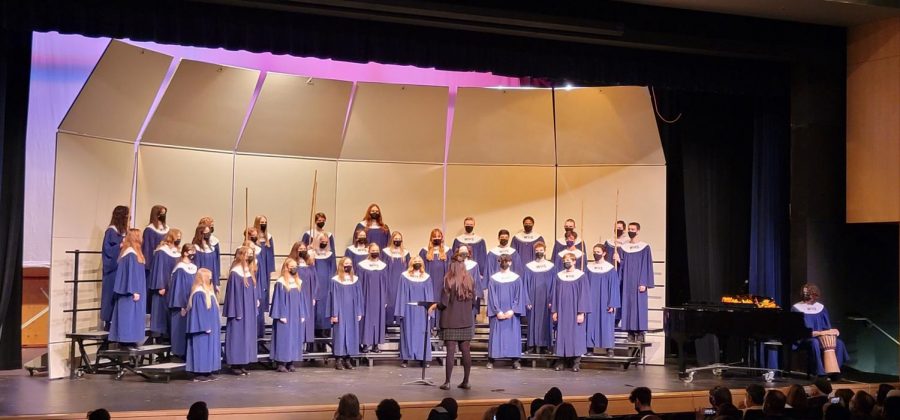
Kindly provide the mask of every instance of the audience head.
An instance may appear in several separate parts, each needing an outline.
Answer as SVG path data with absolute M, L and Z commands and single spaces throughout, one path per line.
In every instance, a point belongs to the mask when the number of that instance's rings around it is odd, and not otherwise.
M 779 390 L 773 390 L 768 391 L 765 397 L 763 407 L 763 412 L 768 416 L 783 415 L 785 411 L 785 407 L 787 399 L 786 395 Z
M 520 413 L 520 418 L 523 420 L 527 419 L 527 417 L 524 405 L 519 399 L 511 399 L 508 403 L 516 406 Z
M 209 413 L 207 404 L 203 401 L 198 401 L 192 404 L 187 415 L 187 420 L 205 420 L 209 418 Z
M 789 387 L 786 397 L 786 404 L 790 405 L 793 409 L 800 410 L 805 410 L 808 408 L 807 399 L 808 401 L 808 396 L 803 386 L 796 384 L 794 384 Z
M 542 398 L 536 398 L 534 399 L 533 399 L 530 405 L 530 414 L 533 419 L 536 415 L 538 410 L 543 407 L 546 403 L 545 402 Z
M 832 386 L 829 380 L 825 378 L 818 378 L 813 382 L 813 386 L 810 393 L 810 396 L 815 396 L 815 392 L 817 392 L 827 396 L 831 394 L 833 390 Z
M 458 413 L 458 403 L 454 398 L 450 397 L 445 397 L 437 406 L 443 407 L 447 412 L 451 420 L 456 420 Z
M 608 398 L 602 393 L 594 393 L 589 399 L 590 404 L 589 407 L 589 414 L 592 415 L 601 414 L 605 413 L 608 407 Z
M 429 420 L 446 420 L 450 419 L 450 416 L 446 409 L 440 406 L 437 406 L 431 409 L 427 418 Z
M 723 404 L 727 403 L 732 404 L 732 396 L 731 392 L 727 387 L 721 386 L 716 386 L 709 391 L 709 401 L 712 406 L 716 408 Z
M 639 412 L 649 408 L 651 404 L 651 398 L 652 394 L 650 389 L 646 387 L 637 387 L 630 392 L 629 401 L 633 403 L 635 410 Z
M 545 404 L 557 406 L 563 402 L 563 396 L 560 390 L 556 387 L 552 387 L 545 393 L 544 400 Z
M 485 411 L 482 418 L 484 420 L 494 420 L 498 409 L 498 406 L 492 406 Z
M 572 404 L 564 402 L 555 408 L 553 419 L 556 420 L 578 420 L 578 416 L 577 412 L 575 408 Z
M 764 387 L 758 384 L 751 384 L 746 387 L 745 406 L 747 407 L 758 406 L 762 406 L 764 402 L 766 391 Z
M 111 417 L 109 411 L 103 408 L 94 410 L 87 412 L 87 419 L 92 420 L 109 420 Z
M 887 396 L 890 391 L 896 389 L 892 385 L 888 384 L 880 384 L 876 396 L 876 404 L 880 405 L 884 405 L 885 400 Z
M 850 401 L 854 397 L 854 392 L 850 389 L 843 388 L 845 389 L 839 389 L 834 392 L 834 396 L 840 398 L 842 403 L 845 407 L 849 407 Z
M 893 389 L 889 391 L 886 395 L 884 404 L 883 417 L 889 420 L 900 420 L 900 390 Z
M 532 417 L 532 420 L 552 420 L 556 406 L 549 404 L 543 404 Z
M 376 408 L 375 412 L 377 420 L 397 420 L 401 419 L 401 410 L 399 405 L 396 400 L 392 399 L 385 399 L 380 402 Z
M 848 420 L 851 418 L 849 409 L 841 404 L 828 404 L 824 411 L 824 420 Z
M 348 393 L 340 397 L 337 410 L 335 414 L 335 420 L 358 420 L 362 418 L 359 400 L 354 394 Z
M 495 416 L 495 420 L 521 420 L 521 415 L 519 409 L 513 404 L 509 403 L 505 403 L 498 406 Z
M 855 416 L 866 417 L 871 414 L 875 406 L 875 399 L 869 394 L 864 391 L 857 391 L 851 399 L 848 407 L 851 413 Z
M 729 402 L 725 402 L 717 406 L 717 411 L 716 418 L 729 419 L 740 419 L 743 417 L 743 413 L 733 404 Z

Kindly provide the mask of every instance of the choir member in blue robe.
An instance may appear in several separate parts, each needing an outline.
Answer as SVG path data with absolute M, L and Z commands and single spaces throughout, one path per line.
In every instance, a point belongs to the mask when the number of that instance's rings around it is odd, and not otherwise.
M 431 361 L 431 344 L 424 345 L 425 334 L 429 334 L 428 315 L 425 307 L 413 305 L 418 302 L 435 302 L 432 278 L 425 272 L 424 263 L 421 257 L 415 255 L 411 259 L 407 270 L 401 273 L 401 277 L 394 307 L 394 316 L 400 320 L 400 342 L 399 346 L 401 362 L 401 367 L 407 367 L 408 360 L 415 360 L 427 363 Z
M 475 221 L 473 217 L 469 216 L 464 219 L 464 227 L 465 233 L 456 237 L 453 242 L 452 249 L 457 249 L 462 245 L 466 245 L 470 254 L 469 258 L 478 264 L 479 270 L 484 270 L 487 253 L 487 246 L 484 238 L 474 233 Z
M 315 333 L 317 338 L 325 338 L 330 337 L 331 329 L 330 316 L 327 311 L 327 301 L 331 285 L 331 279 L 336 271 L 336 257 L 330 246 L 331 237 L 322 233 L 316 238 L 314 238 L 312 251 L 314 259 L 314 266 L 316 273 L 316 283 L 314 287 L 316 304 L 315 309 L 314 323 Z M 316 347 L 316 351 L 324 351 L 325 345 L 320 343 Z
M 169 313 L 171 352 L 176 356 L 184 358 L 186 354 L 186 330 L 187 322 L 186 315 L 193 284 L 198 268 L 193 262 L 196 258 L 195 246 L 191 244 L 184 244 L 181 251 L 181 258 L 171 274 L 166 294 Z
M 565 249 L 569 247 L 566 242 L 566 233 L 575 231 L 575 223 L 573 219 L 567 219 L 564 223 L 564 233 L 562 237 L 556 239 L 553 249 L 552 253 L 553 257 L 554 257 Z M 576 237 L 575 244 L 576 248 L 581 248 L 581 240 Z
M 594 261 L 587 264 L 586 272 L 588 276 L 590 311 L 587 315 L 587 346 L 597 351 L 599 349 L 606 349 L 607 356 L 613 356 L 615 344 L 615 312 L 621 306 L 620 293 L 620 283 L 617 271 L 614 266 L 605 259 L 605 245 L 598 244 L 593 247 Z
M 118 264 L 118 260 L 121 249 L 121 243 L 128 229 L 128 223 L 130 219 L 129 208 L 126 206 L 116 206 L 113 211 L 111 217 L 110 226 L 106 229 L 101 247 L 102 257 L 102 284 L 101 282 L 100 318 L 103 323 L 103 328 L 108 331 L 114 304 L 114 295 L 113 291 Z
M 119 258 L 116 276 L 113 290 L 115 303 L 111 319 L 108 339 L 112 342 L 117 342 L 127 346 L 138 345 L 142 344 L 145 338 L 145 314 L 146 307 L 144 294 L 146 290 L 145 260 L 141 250 L 142 240 L 140 230 L 130 229 L 123 240 L 122 247 Z
M 216 292 L 219 293 L 222 272 L 221 267 L 221 252 L 220 241 L 214 234 L 215 231 L 214 218 L 206 216 L 199 220 L 198 226 L 203 226 L 202 236 L 200 236 L 207 246 L 212 249 L 214 256 L 214 268 L 209 269 L 212 273 L 212 279 Z M 197 239 L 197 235 L 195 233 L 195 239 Z M 208 230 L 204 229 L 208 226 Z
M 442 231 L 436 228 L 431 231 L 427 247 L 420 250 L 419 255 L 423 260 L 425 265 L 425 270 L 431 278 L 433 283 L 435 296 L 440 296 L 445 276 L 452 258 L 452 250 L 444 244 L 444 236 Z M 431 327 L 434 328 L 439 324 L 440 317 L 440 313 L 437 311 L 431 319 Z
M 363 352 L 380 353 L 379 345 L 386 342 L 385 333 L 385 310 L 388 305 L 387 280 L 388 271 L 387 266 L 381 259 L 381 249 L 375 242 L 368 245 L 369 257 L 356 265 L 356 272 L 362 287 L 364 312 L 361 324 L 361 335 L 360 339 Z
M 327 309 L 332 325 L 332 347 L 335 358 L 335 366 L 336 370 L 353 369 L 350 358 L 359 355 L 360 325 L 364 312 L 362 288 L 358 278 L 355 274 L 352 259 L 343 256 L 338 263 L 339 269 L 335 276 L 331 279 L 329 295 L 327 302 Z
M 551 304 L 550 308 L 553 320 L 557 323 L 557 330 L 555 346 L 555 355 L 560 358 L 554 368 L 557 371 L 563 370 L 564 364 L 571 363 L 573 372 L 580 371 L 580 357 L 587 352 L 586 339 L 586 328 L 585 315 L 591 310 L 588 298 L 589 287 L 587 275 L 574 267 L 575 255 L 569 254 L 563 258 L 563 270 L 557 274 L 557 278 L 552 288 Z
M 546 259 L 546 245 L 540 241 L 534 244 L 534 260 L 526 264 L 523 279 L 529 299 L 527 306 L 527 312 L 526 316 L 528 325 L 526 345 L 530 348 L 532 352 L 538 354 L 545 353 L 552 343 L 552 337 L 553 327 L 549 308 L 551 295 L 550 294 L 551 288 L 558 271 L 553 263 Z
M 512 239 L 512 246 L 516 251 L 523 263 L 534 261 L 534 245 L 539 242 L 544 242 L 543 236 L 533 231 L 535 220 L 530 216 L 526 216 L 523 220 L 523 230 L 515 234 Z
M 819 337 L 825 335 L 839 336 L 840 332 L 832 327 L 827 309 L 818 299 L 820 298 L 820 289 L 814 284 L 804 284 L 801 290 L 801 301 L 791 307 L 791 312 L 799 312 L 803 314 L 805 326 L 812 331 L 811 337 L 801 340 L 796 347 L 807 349 L 809 363 L 808 372 L 821 376 L 829 375 L 838 378 L 840 373 L 826 372 L 823 362 L 823 349 Z M 842 340 L 836 337 L 835 354 L 839 369 L 849 358 L 848 353 Z
M 211 280 L 212 274 L 208 269 L 199 269 L 191 289 L 186 312 L 186 361 L 185 370 L 196 375 L 194 381 L 201 382 L 216 380 L 212 373 L 221 370 L 220 313 L 215 290 Z
M 303 332 L 302 336 L 302 340 L 311 350 L 315 341 L 315 325 L 314 321 L 316 302 L 317 288 L 317 278 L 313 256 L 308 252 L 308 248 L 306 244 L 302 242 L 295 242 L 292 247 L 289 258 L 297 262 L 297 274 L 302 281 L 301 294 L 305 317 L 307 319 L 303 324 L 302 328 Z
M 387 277 L 387 296 L 386 321 L 388 325 L 397 325 L 398 321 L 395 317 L 395 304 L 400 283 L 402 273 L 406 272 L 409 264 L 410 257 L 410 253 L 403 245 L 403 235 L 398 231 L 393 231 L 391 237 L 390 247 L 382 249 L 382 259 L 387 265 L 388 274 Z
M 384 223 L 382 214 L 380 208 L 377 204 L 370 204 L 362 221 L 356 225 L 355 230 L 364 230 L 367 235 L 368 243 L 375 243 L 379 245 L 379 249 L 387 248 L 391 237 L 390 230 L 387 224 Z
M 620 261 L 618 249 L 629 240 L 626 231 L 626 224 L 623 220 L 616 221 L 616 237 L 613 241 L 607 240 L 604 245 L 606 254 L 605 259 L 616 266 Z
M 493 248 L 488 251 L 485 270 L 484 268 L 481 286 L 476 289 L 486 290 L 486 284 L 484 284 L 492 275 L 500 271 L 499 262 L 499 258 L 503 255 L 508 255 L 511 260 L 511 265 L 510 269 L 517 274 L 522 275 L 524 267 L 519 255 L 513 247 L 509 246 L 510 242 L 510 235 L 507 229 L 501 229 L 498 234 L 498 238 L 499 246 Z
M 211 238 L 210 227 L 203 225 L 198 225 L 195 230 L 194 238 L 191 240 L 196 252 L 196 256 L 194 262 L 198 268 L 206 268 L 213 274 L 212 282 L 217 292 L 220 288 L 219 275 L 215 274 L 219 271 L 219 258 L 216 252 L 216 248 L 211 245 Z
M 315 228 L 304 232 L 301 238 L 301 242 L 305 243 L 311 249 L 318 246 L 318 237 L 321 235 L 325 235 L 328 243 L 328 249 L 332 251 L 336 249 L 333 234 L 324 229 L 327 219 L 325 214 L 321 212 L 315 214 Z M 328 280 L 331 277 L 329 272 Z
M 368 239 L 366 231 L 363 229 L 359 229 L 354 232 L 354 242 L 345 249 L 344 257 L 350 258 L 353 262 L 354 266 L 368 257 Z
M 262 237 L 258 229 L 253 226 L 245 230 L 245 236 L 247 240 L 246 244 L 253 252 L 255 259 L 255 266 L 254 271 L 258 296 L 260 300 L 260 308 L 257 312 L 257 337 L 262 338 L 265 334 L 265 314 L 268 310 L 270 305 L 270 288 L 271 278 L 274 268 L 274 255 L 272 250 L 268 250 L 265 244 L 266 239 Z
M 491 276 L 488 282 L 488 289 L 487 312 L 489 319 L 489 325 L 488 362 L 485 368 L 492 369 L 494 360 L 502 358 L 508 358 L 513 360 L 512 368 L 517 370 L 521 369 L 519 361 L 522 352 L 521 333 L 521 317 L 526 313 L 526 303 L 528 299 L 524 283 L 519 275 L 510 270 L 511 259 L 510 255 L 502 255 L 500 259 L 500 271 Z
M 160 205 L 155 205 L 151 208 L 150 223 L 143 231 L 142 254 L 147 260 L 145 267 L 145 275 L 147 284 L 150 285 L 150 271 L 152 268 L 152 255 L 169 230 L 166 220 L 167 216 L 167 207 Z M 146 310 L 149 314 L 150 306 L 150 299 L 145 299 Z M 149 296 L 149 288 L 145 293 Z
M 629 241 L 620 247 L 621 256 L 620 273 L 622 284 L 621 329 L 628 331 L 630 340 L 643 340 L 643 332 L 648 329 L 648 289 L 654 287 L 654 279 L 651 250 L 650 246 L 638 238 L 640 226 L 636 221 L 628 224 Z
M 481 307 L 484 303 L 484 297 L 486 293 L 487 284 L 482 278 L 480 264 L 472 259 L 471 250 L 468 246 L 463 244 L 454 249 L 454 259 L 463 262 L 466 270 L 473 280 L 475 285 L 476 300 L 473 309 L 473 317 L 477 317 L 480 312 Z
M 166 296 L 168 284 L 175 266 L 182 255 L 179 251 L 181 239 L 181 231 L 177 229 L 171 229 L 152 255 L 151 272 L 149 283 L 150 297 L 151 301 L 150 326 L 149 330 L 154 337 L 169 337 L 169 313 L 168 300 Z
M 583 270 L 586 258 L 583 249 L 584 243 L 578 239 L 578 235 L 577 232 L 572 231 L 564 233 L 566 241 L 565 248 L 558 252 L 554 257 L 554 264 L 557 266 L 562 266 L 562 260 L 564 255 L 572 253 L 571 254 L 575 255 L 575 265 L 576 269 Z
M 306 286 L 298 274 L 298 263 L 294 260 L 288 257 L 283 264 L 280 277 L 274 282 L 271 308 L 269 312 L 273 320 L 273 333 L 272 358 L 276 363 L 278 372 L 295 372 L 293 362 L 299 362 L 303 359 L 304 327 L 307 315 L 301 289 Z
M 261 300 L 259 294 L 260 290 L 256 283 L 255 268 L 255 256 L 251 248 L 242 245 L 235 253 L 235 258 L 232 264 L 226 286 L 225 301 L 223 311 L 226 318 L 225 353 L 225 360 L 235 374 L 245 376 L 249 373 L 246 366 L 258 360 L 257 346 L 257 313 L 261 310 L 260 306 Z

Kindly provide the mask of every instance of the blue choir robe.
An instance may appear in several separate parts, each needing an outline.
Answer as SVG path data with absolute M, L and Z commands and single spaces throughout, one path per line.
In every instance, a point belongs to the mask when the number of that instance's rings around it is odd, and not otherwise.
M 534 245 L 535 243 L 544 241 L 543 236 L 532 231 L 531 233 L 525 233 L 524 231 L 520 231 L 513 236 L 511 240 L 511 245 L 516 251 L 523 263 L 533 261 L 534 259 Z
M 418 302 L 434 302 L 435 298 L 432 279 L 426 272 L 418 276 L 403 272 L 400 276 L 400 280 L 394 308 L 394 316 L 400 320 L 400 340 L 399 347 L 401 360 L 431 360 L 431 345 L 424 345 L 425 336 L 430 333 L 427 321 L 427 308 L 410 304 Z
M 505 247 L 498 246 L 489 250 L 486 259 L 486 266 L 483 271 L 482 284 L 481 288 L 483 289 L 487 287 L 486 282 L 492 275 L 500 271 L 499 259 L 501 255 L 509 255 L 511 258 L 511 263 L 510 270 L 521 276 L 524 272 L 524 265 L 519 255 L 515 249 L 509 246 Z
M 327 253 L 321 254 L 314 252 L 314 267 L 316 272 L 315 287 L 314 285 L 316 303 L 315 307 L 314 328 L 320 330 L 328 330 L 332 328 L 330 320 L 330 316 L 327 311 L 327 300 L 329 295 L 331 279 L 335 274 L 336 270 L 336 262 L 334 252 L 328 251 Z
M 100 316 L 101 320 L 108 324 L 111 318 L 114 304 L 114 293 L 113 291 L 117 269 L 121 243 L 125 235 L 120 234 L 114 226 L 109 226 L 105 232 L 102 245 L 102 281 L 100 307 L 101 305 Z
M 362 261 L 368 258 L 369 255 L 368 250 L 368 245 L 361 248 L 357 247 L 354 245 L 349 245 L 345 250 L 344 256 L 350 258 L 354 266 L 358 265 Z
M 466 258 L 465 263 L 465 267 L 468 273 L 472 277 L 475 290 L 476 303 L 473 307 L 473 319 L 480 312 L 480 308 L 483 303 L 483 299 L 486 292 L 486 285 L 481 272 L 481 265 L 475 261 Z
M 391 238 L 391 234 L 389 229 L 383 229 L 376 221 L 370 226 L 366 227 L 362 221 L 356 225 L 354 232 L 361 229 L 365 230 L 368 243 L 377 243 L 380 249 L 387 248 Z
M 270 286 L 271 272 L 269 267 L 274 267 L 274 259 L 270 263 L 268 253 L 265 246 L 258 246 L 254 244 L 250 247 L 254 252 L 257 264 L 256 279 L 257 295 L 260 301 L 259 309 L 257 312 L 257 337 L 262 338 L 265 333 L 265 312 L 268 311 L 270 303 Z
M 550 301 L 550 290 L 558 271 L 552 262 L 543 259 L 529 262 L 525 267 L 523 279 L 529 300 L 526 317 L 527 321 L 527 347 L 550 347 L 552 340 L 552 319 L 549 307 Z
M 273 320 L 273 342 L 271 359 L 277 362 L 286 363 L 302 360 L 302 352 L 305 332 L 303 327 L 307 316 L 301 290 L 305 285 L 302 280 L 291 282 L 280 276 L 274 283 L 271 306 L 269 313 Z
M 109 333 L 109 341 L 125 343 L 136 343 L 140 344 L 145 340 L 146 281 L 144 265 L 138 261 L 136 253 L 132 248 L 127 248 L 119 259 L 113 291 L 115 300 Z M 133 294 L 139 294 L 140 298 L 136 302 L 133 298 Z
M 526 312 L 526 303 L 528 299 L 524 283 L 518 274 L 509 270 L 505 272 L 498 272 L 491 276 L 488 282 L 488 288 L 487 313 L 489 317 L 489 332 L 488 357 L 492 359 L 503 358 L 520 358 L 522 350 L 521 318 Z M 508 311 L 513 311 L 513 317 L 501 320 L 496 315 Z
M 364 305 L 361 284 L 358 277 L 354 275 L 350 283 L 342 283 L 337 275 L 331 278 L 329 295 L 327 302 L 327 312 L 330 317 L 337 317 L 339 322 L 332 324 L 332 347 L 334 356 L 355 356 L 359 355 L 360 337 L 360 323 L 357 319 L 364 314 Z
M 654 287 L 654 279 L 651 250 L 650 246 L 644 242 L 622 244 L 620 248 L 620 274 L 622 283 L 621 310 L 622 311 L 620 329 L 627 331 L 646 331 L 648 327 L 648 297 L 649 289 Z M 639 293 L 639 286 L 645 286 L 648 290 L 643 293 Z
M 798 302 L 791 307 L 791 312 L 799 312 L 803 314 L 805 326 L 813 331 L 823 331 L 832 329 L 829 315 L 827 310 L 822 303 L 816 302 L 812 304 L 808 304 L 803 302 Z M 810 368 L 814 367 L 817 375 L 822 376 L 826 375 L 823 363 L 822 352 L 823 350 L 818 337 L 810 337 L 802 340 L 796 347 L 805 347 L 808 351 L 808 356 L 810 359 Z M 839 366 L 841 368 L 849 356 L 843 341 L 838 337 L 836 340 L 835 355 Z
M 430 262 L 427 257 L 428 253 L 428 248 L 422 248 L 418 255 L 423 259 L 425 272 L 431 276 L 434 296 L 439 297 L 444 285 L 444 278 L 453 257 L 453 252 L 451 248 L 444 246 L 446 260 L 440 260 L 437 247 L 433 251 L 432 259 Z M 439 323 L 440 315 L 438 310 L 431 316 L 432 328 L 436 327 Z
M 205 244 L 195 244 L 195 251 L 196 251 L 194 263 L 197 265 L 198 269 L 203 268 L 210 270 L 213 273 L 212 282 L 217 291 L 220 286 L 220 282 L 216 273 L 219 266 L 219 258 L 217 257 L 216 248 Z
M 250 271 L 245 272 L 239 264 L 230 271 L 226 287 L 225 300 L 223 311 L 226 318 L 225 355 L 226 362 L 231 365 L 244 365 L 256 362 L 258 358 L 257 347 L 257 313 L 261 311 L 260 305 L 259 288 L 253 284 L 253 275 Z
M 620 291 L 620 283 L 618 273 L 614 266 L 603 259 L 600 263 L 594 262 L 588 263 L 586 272 L 588 276 L 590 312 L 586 315 L 587 331 L 587 346 L 591 348 L 615 348 L 615 313 L 608 312 L 609 308 L 616 310 L 621 306 Z
M 164 295 L 160 295 L 160 290 L 166 290 L 174 268 L 181 256 L 179 250 L 164 246 L 157 249 L 152 256 L 152 264 L 148 287 L 150 291 L 151 308 L 150 315 L 150 331 L 157 336 L 169 336 L 169 315 L 168 298 Z
M 218 292 L 220 286 L 221 274 L 221 251 L 220 242 L 218 238 L 211 234 L 209 241 L 209 245 L 212 247 L 214 255 L 214 267 L 209 270 L 212 272 L 212 282 L 214 286 L 216 291 Z
M 382 259 L 387 265 L 387 301 L 388 305 L 385 311 L 387 324 L 392 325 L 396 325 L 397 321 L 394 316 L 395 312 L 395 304 L 402 273 L 406 272 L 410 258 L 408 250 L 401 248 L 395 249 L 390 247 L 382 249 Z
M 386 284 L 388 275 L 387 264 L 380 260 L 373 260 L 367 259 L 357 264 L 357 272 L 363 295 L 363 308 L 364 314 L 361 323 L 362 332 L 361 337 L 361 345 L 375 345 L 385 343 L 385 311 L 388 297 Z
M 194 373 L 211 373 L 221 369 L 220 315 L 219 306 L 215 293 L 210 293 L 211 305 L 207 309 L 206 302 L 206 291 L 196 290 L 190 295 L 191 307 L 186 316 L 186 363 L 185 370 Z
M 608 240 L 604 243 L 606 254 L 604 258 L 607 262 L 615 265 L 614 258 L 614 254 L 618 252 L 621 258 L 621 252 L 620 250 L 623 244 L 624 244 L 628 241 L 628 237 L 625 235 L 623 240 L 622 238 L 616 239 L 613 243 Z
M 586 353 L 587 349 L 586 340 L 586 322 L 577 323 L 577 313 L 589 314 L 590 308 L 588 297 L 589 286 L 587 277 L 584 272 L 577 270 L 570 271 L 563 271 L 559 272 L 552 287 L 551 306 L 551 313 L 557 313 L 557 330 L 555 347 L 554 352 L 557 357 L 579 357 Z
M 302 339 L 303 343 L 312 343 L 315 339 L 314 330 L 315 324 L 314 320 L 316 303 L 315 300 L 318 292 L 317 288 L 318 284 L 316 271 L 314 267 L 307 265 L 305 261 L 300 261 L 298 264 L 298 275 L 302 281 L 301 294 L 304 311 L 306 320 L 303 324 L 302 328 L 303 332 Z
M 332 252 L 336 249 L 333 235 L 331 232 L 315 230 L 308 230 L 302 234 L 301 241 L 306 244 L 311 251 L 318 248 L 318 244 L 316 239 L 319 235 L 324 233 L 327 237 L 329 241 L 329 246 L 328 251 L 332 251 Z M 330 275 L 328 278 L 330 279 Z
M 556 256 L 560 252 L 567 248 L 565 236 L 557 239 L 554 243 L 552 253 L 552 255 Z M 575 240 L 574 246 L 580 249 L 582 246 L 582 239 L 579 238 Z
M 143 231 L 143 239 L 141 249 L 143 255 L 147 262 L 145 269 L 148 282 L 149 280 L 150 271 L 152 268 L 152 262 L 151 258 L 154 252 L 165 237 L 169 231 L 169 227 L 164 225 L 162 229 L 157 229 L 154 225 L 150 224 Z
M 563 250 L 554 255 L 554 264 L 561 269 L 563 269 L 563 258 L 566 254 L 571 253 L 575 255 L 576 259 L 574 265 L 578 270 L 583 270 L 585 262 L 585 256 L 582 250 L 579 248 L 572 250 L 564 248 Z
M 170 337 L 172 349 L 172 353 L 180 357 L 184 357 L 186 351 L 187 317 L 182 314 L 182 310 L 187 308 L 195 275 L 199 267 L 191 263 L 179 262 L 175 267 L 170 278 L 170 282 L 167 291 L 168 305 L 170 324 Z
M 462 245 L 468 246 L 470 257 L 468 257 L 478 263 L 479 270 L 483 270 L 486 265 L 487 249 L 486 241 L 480 236 L 473 234 L 472 235 L 465 234 L 455 237 L 452 248 L 455 251 Z

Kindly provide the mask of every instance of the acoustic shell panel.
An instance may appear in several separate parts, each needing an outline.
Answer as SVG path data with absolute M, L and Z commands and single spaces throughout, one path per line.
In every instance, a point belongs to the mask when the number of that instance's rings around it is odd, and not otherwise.
M 241 152 L 338 159 L 341 149 L 341 138 L 349 104 L 352 87 L 352 82 L 313 78 L 275 73 L 267 73 L 262 88 L 251 113 L 237 150 Z
M 146 129 L 141 142 L 195 148 L 232 151 L 236 143 L 259 76 L 259 71 L 225 66 L 189 60 L 181 60 L 164 95 Z
M 449 93 L 447 87 L 440 87 L 371 83 L 359 83 L 354 97 L 340 159 L 351 160 L 417 163 L 443 163 L 446 137 L 446 119 Z
M 112 39 L 59 127 L 63 131 L 88 135 L 101 138 L 135 141 L 172 61 L 170 56 L 138 47 Z

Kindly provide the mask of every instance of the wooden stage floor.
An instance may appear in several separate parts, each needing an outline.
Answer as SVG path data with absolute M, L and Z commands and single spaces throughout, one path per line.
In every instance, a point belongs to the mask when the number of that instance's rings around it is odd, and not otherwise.
M 738 390 L 751 383 L 765 384 L 759 376 L 743 377 L 728 375 L 716 377 L 709 373 L 698 373 L 692 383 L 686 384 L 678 380 L 675 366 L 635 366 L 623 371 L 620 367 L 590 366 L 577 373 L 569 371 L 557 372 L 550 369 L 525 367 L 520 371 L 514 371 L 500 361 L 494 370 L 485 369 L 482 363 L 472 369 L 472 389 L 466 391 L 455 388 L 462 375 L 462 367 L 454 368 L 454 388 L 448 391 L 420 385 L 401 385 L 420 376 L 421 369 L 400 368 L 398 364 L 382 362 L 374 367 L 361 367 L 352 371 L 336 371 L 329 366 L 301 367 L 296 373 L 279 373 L 269 370 L 254 370 L 247 378 L 223 374 L 217 382 L 195 383 L 185 379 L 174 379 L 169 383 L 151 383 L 130 374 L 118 382 L 108 375 L 89 375 L 77 380 L 30 377 L 25 374 L 0 375 L 0 416 L 27 418 L 84 418 L 86 411 L 101 407 L 109 409 L 115 418 L 184 418 L 187 409 L 195 400 L 207 401 L 214 418 L 292 418 L 331 419 L 339 395 L 350 392 L 355 393 L 363 404 L 367 418 L 374 418 L 374 408 L 381 399 L 393 398 L 400 402 L 405 420 L 425 418 L 429 408 L 446 396 L 455 397 L 460 403 L 460 419 L 479 418 L 486 408 L 518 397 L 528 404 L 532 398 L 540 397 L 552 386 L 560 387 L 566 400 L 575 403 L 580 415 L 587 415 L 587 397 L 596 392 L 602 392 L 610 398 L 610 414 L 629 414 L 633 411 L 626 397 L 633 387 L 648 385 L 654 392 L 653 406 L 659 412 L 685 412 L 707 405 L 706 390 L 718 384 Z M 874 391 L 878 383 L 848 382 L 837 386 Z M 767 387 L 784 388 L 793 383 L 808 384 L 806 379 L 778 379 Z M 434 364 L 426 375 L 439 383 L 443 380 L 443 367 Z M 741 390 L 735 393 L 736 401 L 744 398 Z

